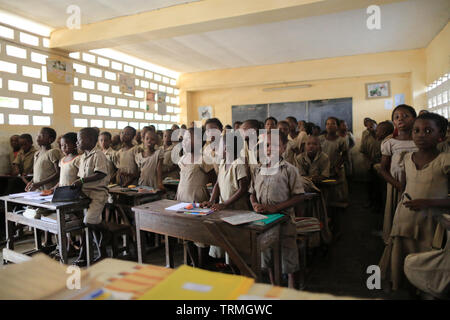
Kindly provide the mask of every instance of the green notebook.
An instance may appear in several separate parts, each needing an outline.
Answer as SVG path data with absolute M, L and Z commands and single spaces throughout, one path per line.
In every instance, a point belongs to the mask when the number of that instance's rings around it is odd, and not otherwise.
M 284 216 L 284 214 L 276 213 L 274 214 L 266 214 L 267 218 L 260 220 L 252 222 L 251 224 L 256 225 L 266 225 L 271 223 L 275 221 Z

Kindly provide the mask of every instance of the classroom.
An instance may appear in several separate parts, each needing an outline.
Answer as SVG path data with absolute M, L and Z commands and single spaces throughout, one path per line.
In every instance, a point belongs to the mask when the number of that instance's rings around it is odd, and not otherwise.
M 173 314 L 209 314 L 209 307 L 190 304 L 189 300 L 450 300 L 450 25 L 450 2 L 446 0 L 107 0 L 0 0 L 0 300 L 183 300 L 184 304 L 171 305 Z M 269 306 L 255 304 L 244 310 L 270 310 Z

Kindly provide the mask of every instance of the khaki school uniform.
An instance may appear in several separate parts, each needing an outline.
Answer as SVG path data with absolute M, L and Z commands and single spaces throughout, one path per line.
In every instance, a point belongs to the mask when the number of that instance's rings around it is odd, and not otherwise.
M 446 138 L 448 139 L 442 142 L 438 143 L 437 148 L 439 151 L 444 152 L 448 152 L 446 153 L 450 152 L 450 138 Z
M 412 199 L 448 199 L 448 175 L 450 172 L 450 154 L 446 153 L 441 153 L 432 161 L 419 170 L 417 169 L 415 164 L 412 159 L 413 153 L 408 153 L 404 159 L 404 164 L 406 175 L 406 187 L 398 205 L 395 213 L 389 240 L 382 257 L 380 263 L 381 274 L 383 279 L 387 279 L 391 281 L 393 290 L 397 290 L 402 282 L 404 275 L 403 271 L 405 258 L 408 254 L 425 252 L 431 250 L 434 236 L 437 225 L 437 218 L 448 211 L 444 208 L 429 207 L 418 211 L 412 211 L 402 204 L 409 199 L 404 194 L 408 193 Z
M 76 157 L 70 160 L 71 161 L 65 161 L 63 157 L 59 163 L 60 171 L 59 187 L 65 186 L 69 186 L 72 185 L 74 181 L 78 180 L 78 172 L 79 168 L 80 156 L 76 156 Z
M 91 199 L 87 213 L 84 219 L 84 223 L 95 224 L 101 223 L 103 209 L 108 198 L 108 190 L 107 185 L 109 184 L 108 165 L 106 156 L 99 150 L 94 148 L 90 151 L 84 152 L 80 157 L 78 177 L 83 178 L 89 177 L 98 172 L 104 173 L 106 176 L 99 180 L 82 184 L 82 192 Z
M 288 200 L 295 195 L 304 194 L 304 190 L 298 170 L 294 166 L 283 159 L 273 167 L 267 168 L 260 165 L 255 169 L 254 178 L 251 184 L 250 192 L 255 193 L 257 202 L 261 204 L 267 204 L 274 205 Z M 281 212 L 290 216 L 287 222 L 282 224 L 280 232 L 281 241 L 282 273 L 293 273 L 299 269 L 299 265 L 298 250 L 296 240 L 296 227 L 294 221 L 295 216 L 294 207 L 285 209 Z M 262 253 L 262 266 L 265 268 L 270 267 L 271 255 L 270 248 Z
M 144 158 L 143 151 L 137 154 L 135 158 L 135 161 L 139 169 L 140 173 L 138 184 L 144 186 L 152 187 L 156 189 L 158 188 L 158 184 L 157 173 L 158 162 L 163 162 L 163 153 L 161 149 L 158 149 L 153 152 L 153 154 Z
M 419 151 L 413 140 L 398 140 L 394 138 L 386 138 L 381 144 L 381 153 L 382 155 L 391 157 L 390 170 L 391 175 L 397 180 L 403 184 L 405 179 L 404 160 L 405 155 L 409 152 Z M 383 225 L 383 239 L 387 245 L 391 231 L 393 218 L 396 211 L 397 205 L 401 197 L 401 193 L 389 183 L 387 183 L 386 200 Z
M 58 165 L 61 158 L 61 154 L 58 149 L 52 149 L 48 150 L 38 150 L 34 155 L 33 178 L 33 183 L 38 183 L 41 181 L 45 180 L 56 173 L 55 164 Z M 46 190 L 50 189 L 55 186 L 58 181 L 59 180 L 55 180 L 40 187 L 39 190 Z
M 371 166 L 372 165 L 381 162 L 381 141 L 379 141 L 372 135 L 370 134 L 365 137 L 364 143 L 361 143 L 360 150 L 360 152 L 364 154 L 369 161 Z
M 176 200 L 183 202 L 201 202 L 210 200 L 210 196 L 206 186 L 208 183 L 208 173 L 214 169 L 212 165 L 206 164 L 203 160 L 199 163 L 190 163 L 191 159 L 191 154 L 186 154 L 179 160 L 180 174 L 180 180 L 177 191 Z
M 175 145 L 176 144 L 173 144 L 166 148 L 162 147 L 163 153 L 163 159 L 162 168 L 163 174 L 162 178 L 165 179 L 163 178 L 169 177 L 175 179 L 179 179 L 180 176 L 179 171 L 179 167 L 175 164 L 172 161 L 172 150 L 174 149 Z
M 300 151 L 302 150 L 302 145 L 304 145 L 308 136 L 306 132 L 301 130 L 295 139 L 293 139 L 294 148 L 297 148 L 299 152 Z
M 328 202 L 348 202 L 348 188 L 345 170 L 345 166 L 341 166 L 341 168 L 336 168 L 336 166 L 341 157 L 342 153 L 346 151 L 348 152 L 348 145 L 345 138 L 338 136 L 337 140 L 328 140 L 324 134 L 318 137 L 320 142 L 322 152 L 328 156 L 330 163 L 330 178 L 336 179 L 337 183 L 334 187 L 330 189 L 326 197 Z
M 116 162 L 117 160 L 116 166 L 119 172 L 130 174 L 138 174 L 138 168 L 134 158 L 139 151 L 139 147 L 134 146 L 127 150 L 123 148 L 116 152 Z M 130 183 L 135 184 L 138 182 L 138 178 L 137 178 Z M 120 183 L 120 177 L 118 173 L 117 178 L 117 182 Z
M 17 157 L 19 153 L 22 150 L 20 150 L 16 152 L 12 151 L 10 151 L 9 156 L 9 162 L 10 168 L 10 172 L 12 172 L 12 165 L 14 161 Z
M 26 154 L 25 152 L 21 149 L 12 164 L 16 164 L 19 168 L 19 173 L 25 175 L 31 174 L 33 173 L 34 161 L 34 154 L 35 154 L 37 150 L 32 145 L 30 149 Z
M 113 148 L 109 147 L 107 150 L 102 150 L 102 151 L 105 155 L 108 161 L 107 160 L 108 166 L 108 172 L 110 179 L 112 179 L 117 170 L 116 164 L 118 163 L 116 152 Z
M 314 176 L 320 176 L 329 177 L 330 173 L 330 162 L 328 157 L 324 152 L 319 151 L 313 160 L 310 159 L 306 152 L 299 154 L 296 158 L 296 165 L 299 170 L 300 175 L 309 177 Z
M 247 177 L 247 171 L 245 165 L 236 160 L 227 168 L 225 164 L 226 160 L 222 159 L 219 165 L 219 170 L 217 178 L 217 183 L 219 184 L 220 196 L 219 200 L 221 204 L 226 201 L 232 197 L 239 189 L 239 180 Z M 245 210 L 249 210 L 249 195 L 245 194 L 239 199 L 228 206 L 227 209 Z M 215 246 L 210 247 L 209 255 L 215 258 L 219 258 L 223 257 L 225 252 L 222 248 Z M 227 254 L 226 259 L 226 263 L 229 263 L 229 259 Z
M 217 150 L 213 149 L 212 143 L 209 141 L 207 142 L 206 142 L 202 149 L 202 154 L 205 159 L 205 162 L 208 164 L 212 164 L 217 175 L 219 170 L 219 166 L 218 164 L 219 160 L 216 157 L 216 151 Z M 218 148 L 217 144 L 216 147 Z

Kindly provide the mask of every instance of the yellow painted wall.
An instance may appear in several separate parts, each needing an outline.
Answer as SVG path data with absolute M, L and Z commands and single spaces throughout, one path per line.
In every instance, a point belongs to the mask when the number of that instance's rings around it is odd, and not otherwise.
M 444 74 L 450 72 L 450 22 L 443 29 L 430 43 L 426 49 L 426 78 L 427 84 L 430 84 L 436 80 Z
M 391 110 L 384 110 L 384 99 L 366 100 L 364 84 L 368 82 L 385 81 L 391 81 L 391 100 L 394 94 L 405 93 L 405 103 L 412 104 L 418 111 L 426 105 L 425 88 L 426 84 L 425 49 L 411 50 L 361 55 L 264 66 L 219 70 L 197 73 L 183 74 L 180 78 L 180 103 L 185 110 L 182 114 L 182 121 L 188 123 L 198 119 L 197 107 L 208 105 L 213 106 L 215 116 L 225 123 L 231 124 L 231 105 L 285 102 L 347 97 L 353 97 L 353 126 L 354 132 L 358 138 L 363 130 L 363 118 L 369 116 L 378 121 L 390 119 Z M 284 90 L 265 92 L 261 90 L 265 87 L 279 86 L 284 83 L 302 84 L 307 83 L 313 86 L 309 88 Z

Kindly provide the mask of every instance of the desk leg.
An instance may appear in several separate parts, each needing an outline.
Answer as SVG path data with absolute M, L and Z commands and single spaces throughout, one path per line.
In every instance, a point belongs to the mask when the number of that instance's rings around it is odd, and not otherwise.
M 34 228 L 35 249 L 40 250 L 42 247 L 42 230 L 40 230 L 36 228 Z
M 278 240 L 274 243 L 273 249 L 273 253 L 274 273 L 274 281 L 275 285 L 280 285 L 281 277 L 281 242 L 279 239 L 280 238 L 278 235 Z
M 261 258 L 262 252 L 260 242 L 260 237 L 256 233 L 252 232 L 251 238 L 254 245 L 251 246 L 255 248 L 254 252 L 253 250 L 252 264 L 252 268 L 254 271 L 256 276 L 255 280 L 263 281 L 262 280 L 261 263 Z
M 170 237 L 167 235 L 165 235 L 165 244 L 166 262 L 166 267 L 169 268 L 174 268 L 173 248 L 170 244 Z
M 135 216 L 136 232 L 135 231 L 136 236 L 136 240 L 137 246 L 136 246 L 138 258 L 138 264 L 142 264 L 145 257 L 145 244 L 144 242 L 145 236 L 144 232 L 140 230 L 140 217 L 139 213 L 135 212 Z
M 8 220 L 6 216 L 6 215 L 8 211 L 8 203 L 9 202 L 5 201 L 5 217 L 6 237 L 6 241 L 7 241 L 6 245 L 7 249 L 14 250 L 14 241 L 15 223 L 13 222 Z
M 67 238 L 65 230 L 65 213 L 58 209 L 57 211 L 58 227 L 58 241 L 59 249 L 61 260 L 64 264 L 68 264 L 67 245 Z

